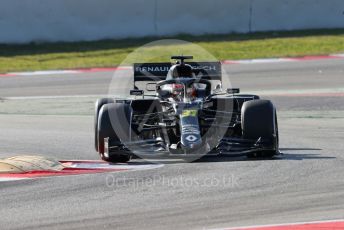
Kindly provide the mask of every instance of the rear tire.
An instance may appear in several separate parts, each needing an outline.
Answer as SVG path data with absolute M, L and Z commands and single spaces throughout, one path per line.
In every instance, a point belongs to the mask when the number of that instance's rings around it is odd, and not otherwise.
M 105 146 L 104 139 L 109 137 L 111 140 L 111 142 L 116 142 L 121 143 L 121 141 L 125 141 L 129 140 L 130 136 L 131 107 L 129 105 L 121 103 L 114 103 L 108 104 L 102 106 L 99 112 L 97 131 L 98 139 L 98 151 L 102 159 L 109 162 L 123 163 L 129 161 L 131 157 L 127 152 L 122 151 L 118 151 L 115 153 L 111 153 L 107 156 L 104 154 L 105 150 Z
M 248 154 L 248 157 L 268 157 L 270 158 L 278 154 L 279 154 L 279 143 L 278 130 L 277 117 L 276 110 L 273 104 L 268 100 L 254 100 L 245 102 L 242 108 L 242 123 L 243 139 L 256 139 L 261 138 L 271 140 L 271 150 L 265 151 L 256 152 Z

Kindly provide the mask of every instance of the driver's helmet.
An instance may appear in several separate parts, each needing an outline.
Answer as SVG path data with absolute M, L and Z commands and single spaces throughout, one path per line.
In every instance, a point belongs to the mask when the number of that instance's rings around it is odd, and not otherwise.
M 195 76 L 192 69 L 191 65 L 185 64 L 177 64 L 173 66 L 172 66 L 167 75 L 166 81 L 167 80 L 169 80 L 179 78 L 194 78 Z

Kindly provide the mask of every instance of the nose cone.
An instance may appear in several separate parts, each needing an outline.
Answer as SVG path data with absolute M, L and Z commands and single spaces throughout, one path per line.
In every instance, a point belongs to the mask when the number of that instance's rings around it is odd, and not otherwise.
M 198 110 L 196 109 L 190 108 L 192 109 L 185 109 L 181 114 L 180 118 L 181 140 L 182 147 L 185 149 L 195 149 L 199 148 L 200 145 L 202 145 L 202 140 L 201 135 L 198 118 Z
M 200 145 L 202 145 L 202 141 L 201 137 L 199 133 L 183 133 L 181 137 L 181 143 L 184 148 L 190 149 L 194 149 L 199 148 Z

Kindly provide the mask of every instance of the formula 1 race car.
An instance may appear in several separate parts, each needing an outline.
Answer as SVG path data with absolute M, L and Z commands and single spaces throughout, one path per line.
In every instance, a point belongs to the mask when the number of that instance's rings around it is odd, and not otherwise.
M 245 155 L 249 157 L 273 157 L 279 154 L 279 140 L 276 110 L 271 101 L 261 99 L 256 95 L 240 94 L 240 89 L 232 88 L 222 91 L 222 71 L 220 62 L 185 62 L 192 56 L 174 56 L 170 59 L 177 60 L 176 64 L 166 63 L 140 63 L 134 64 L 134 81 L 133 88 L 130 92 L 131 99 L 102 98 L 96 101 L 95 108 L 95 148 L 103 160 L 111 162 L 128 162 L 133 156 L 142 158 L 155 157 L 175 157 L 186 158 L 193 157 L 197 159 L 205 155 Z M 140 89 L 136 84 L 143 83 L 147 86 L 145 90 Z M 146 91 L 153 92 L 153 95 L 147 95 Z M 220 83 L 214 86 L 215 81 Z

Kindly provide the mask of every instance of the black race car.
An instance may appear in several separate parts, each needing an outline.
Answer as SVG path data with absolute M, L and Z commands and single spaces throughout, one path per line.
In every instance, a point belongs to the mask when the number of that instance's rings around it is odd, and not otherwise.
M 133 157 L 150 158 L 168 158 L 172 157 L 192 159 L 197 159 L 205 155 L 218 155 L 222 154 L 239 155 L 245 155 L 249 157 L 273 157 L 279 154 L 279 141 L 276 109 L 270 100 L 262 100 L 256 95 L 240 94 L 239 89 L 230 88 L 223 92 L 221 85 L 222 72 L 220 62 L 185 62 L 192 56 L 174 56 L 170 59 L 178 60 L 176 64 L 166 63 L 142 63 L 134 64 L 134 87 L 130 91 L 131 99 L 102 98 L 96 101 L 95 108 L 95 148 L 103 160 L 111 162 L 127 162 Z M 139 89 L 137 84 L 145 82 L 146 90 Z M 147 91 L 155 93 L 147 96 Z M 215 81 L 221 83 L 214 86 Z

